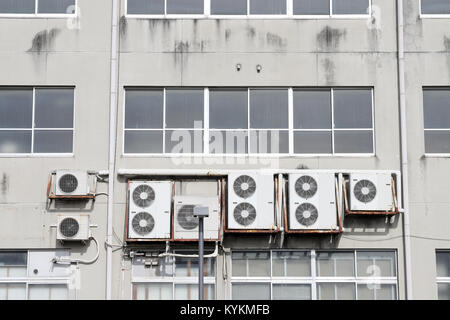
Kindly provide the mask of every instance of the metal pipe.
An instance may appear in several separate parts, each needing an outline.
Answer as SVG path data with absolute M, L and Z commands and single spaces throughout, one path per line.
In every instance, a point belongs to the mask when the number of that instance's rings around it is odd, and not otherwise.
M 413 300 L 412 284 L 411 259 L 411 240 L 410 227 L 409 204 L 409 192 L 408 169 L 408 157 L 407 134 L 406 102 L 405 87 L 405 73 L 404 50 L 404 29 L 403 6 L 403 0 L 397 0 L 397 30 L 398 52 L 398 78 L 400 114 L 401 148 L 401 163 L 403 199 L 403 217 L 404 251 L 405 282 L 406 290 L 406 300 Z
M 204 219 L 203 217 L 199 217 L 199 244 L 198 242 L 199 248 L 199 301 L 204 300 L 203 294 L 204 284 L 204 273 L 203 271 L 204 267 L 203 263 L 204 245 L 203 239 L 204 239 L 203 229 L 204 225 Z
M 109 151 L 108 174 L 108 194 L 107 217 L 107 243 L 112 243 L 113 231 L 114 190 L 114 176 L 115 168 L 116 146 L 117 98 L 118 74 L 118 26 L 119 6 L 120 2 L 117 0 L 112 0 L 111 29 L 111 41 L 110 64 L 110 110 L 109 133 Z M 106 300 L 111 300 L 112 296 L 112 247 L 107 245 L 106 252 Z

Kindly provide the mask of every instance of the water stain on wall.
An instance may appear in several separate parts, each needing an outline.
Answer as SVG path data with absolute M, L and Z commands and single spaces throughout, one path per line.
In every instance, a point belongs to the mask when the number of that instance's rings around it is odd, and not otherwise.
M 331 28 L 333 27 L 325 26 L 317 36 L 317 40 L 318 46 L 321 49 L 335 49 L 339 46 L 342 39 L 346 36 L 347 32 L 346 30 Z
M 279 36 L 279 35 L 272 33 L 271 34 L 270 32 L 266 34 L 266 39 L 268 44 L 278 48 L 282 48 L 286 46 L 286 40 Z
M 126 36 L 128 24 L 125 15 L 121 16 L 121 17 L 119 21 L 119 28 L 120 36 L 124 37 L 125 36 Z
M 32 40 L 32 44 L 30 48 L 27 52 L 38 53 L 38 54 L 44 51 L 48 51 L 51 47 L 53 44 L 56 37 L 60 32 L 60 29 L 54 28 L 50 29 L 52 30 L 44 30 L 37 33 Z

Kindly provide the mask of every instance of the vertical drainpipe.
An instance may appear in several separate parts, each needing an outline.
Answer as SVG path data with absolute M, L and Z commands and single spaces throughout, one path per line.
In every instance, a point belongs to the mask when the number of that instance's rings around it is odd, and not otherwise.
M 409 193 L 408 170 L 408 157 L 407 134 L 406 102 L 405 87 L 404 37 L 403 0 L 397 0 L 397 29 L 398 51 L 398 78 L 399 94 L 400 116 L 401 138 L 401 160 L 403 200 L 403 206 L 404 210 L 403 217 L 404 247 L 404 262 L 405 272 L 406 300 L 412 300 L 413 298 L 412 288 L 411 255 L 411 240 L 410 227 L 409 204 Z
M 110 112 L 109 135 L 109 156 L 108 173 L 109 177 L 108 192 L 107 221 L 107 227 L 106 278 L 106 300 L 111 300 L 112 296 L 112 249 L 111 245 L 112 241 L 113 229 L 114 192 L 115 172 L 116 140 L 117 96 L 118 76 L 118 7 L 119 3 L 118 0 L 112 0 L 111 33 L 110 71 Z

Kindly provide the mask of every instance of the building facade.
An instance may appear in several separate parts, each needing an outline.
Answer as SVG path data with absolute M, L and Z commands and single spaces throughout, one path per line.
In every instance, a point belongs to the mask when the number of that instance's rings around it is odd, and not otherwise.
M 195 256 L 198 243 L 172 238 L 176 222 L 169 219 L 169 234 L 156 241 L 135 241 L 131 235 L 130 185 L 134 181 L 170 181 L 172 196 L 217 197 L 220 229 L 206 245 L 205 274 L 205 298 L 214 299 L 450 299 L 450 232 L 448 228 L 450 205 L 446 198 L 450 173 L 450 5 L 444 0 L 231 0 L 127 0 L 34 0 L 0 2 L 0 299 L 196 299 L 198 267 Z M 288 233 L 289 174 L 327 173 L 334 175 L 332 194 L 336 196 L 335 225 L 325 232 Z M 231 215 L 230 174 L 262 174 L 271 175 L 273 232 L 234 232 L 228 223 Z M 395 211 L 370 210 L 369 214 L 347 214 L 351 174 L 389 174 Z M 61 241 L 61 218 L 88 219 L 86 241 Z M 78 172 L 81 194 L 67 199 L 63 188 L 74 186 L 73 182 L 59 183 L 63 174 Z M 176 199 L 167 214 L 174 217 Z M 143 228 L 156 222 L 137 223 Z

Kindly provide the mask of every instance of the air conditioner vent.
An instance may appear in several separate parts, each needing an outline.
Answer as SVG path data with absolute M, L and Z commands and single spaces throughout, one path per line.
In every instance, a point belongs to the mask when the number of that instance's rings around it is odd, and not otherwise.
M 77 214 L 68 216 L 62 215 L 58 215 L 57 222 L 57 240 L 66 241 L 87 241 L 91 236 L 89 220 L 89 215 L 81 214 Z
M 256 184 L 255 180 L 251 177 L 247 175 L 241 175 L 234 181 L 233 188 L 236 194 L 240 197 L 245 199 L 248 198 L 254 194 L 256 190 Z
M 238 224 L 242 225 L 243 226 L 247 226 L 251 224 L 255 221 L 256 217 L 256 210 L 254 206 L 248 203 L 241 203 L 235 207 L 233 214 L 234 218 Z
M 375 184 L 368 180 L 360 180 L 355 186 L 353 191 L 355 196 L 359 201 L 364 203 L 368 203 L 374 200 L 375 196 L 376 198 L 377 190 Z
M 183 205 L 178 211 L 177 220 L 181 227 L 186 230 L 193 230 L 198 227 L 199 223 L 199 222 L 198 218 L 194 217 L 193 212 L 194 214 L 194 205 Z
M 295 214 L 297 221 L 302 225 L 307 227 L 311 226 L 316 223 L 316 222 L 318 218 L 318 212 L 317 208 L 313 205 L 309 203 L 303 203 L 297 207 Z
M 135 232 L 140 236 L 144 236 L 148 234 L 154 229 L 155 225 L 155 221 L 152 215 L 146 212 L 140 212 L 133 217 L 132 222 L 132 227 Z
M 305 199 L 309 199 L 313 197 L 316 194 L 318 187 L 316 180 L 312 177 L 308 175 L 304 175 L 297 179 L 295 185 L 295 190 L 297 194 L 301 197 Z
M 149 207 L 155 199 L 155 193 L 152 187 L 146 184 L 141 184 L 135 188 L 132 195 L 134 204 L 138 206 L 138 207 L 145 208 Z
M 71 238 L 75 237 L 78 233 L 80 228 L 78 221 L 75 219 L 70 217 L 62 220 L 59 226 L 60 232 L 63 236 L 67 238 Z

